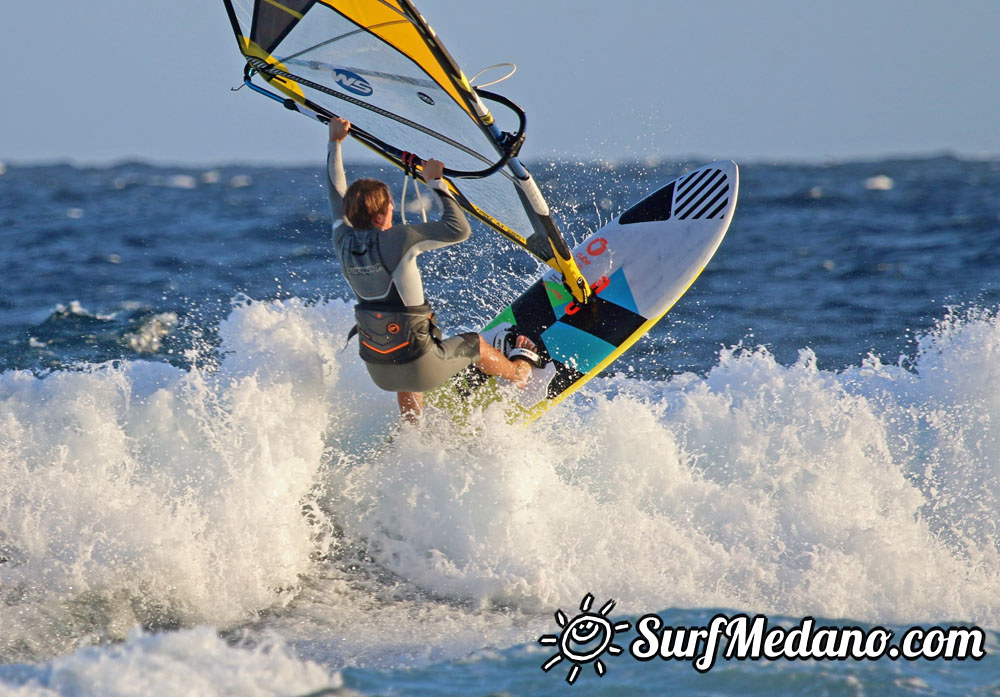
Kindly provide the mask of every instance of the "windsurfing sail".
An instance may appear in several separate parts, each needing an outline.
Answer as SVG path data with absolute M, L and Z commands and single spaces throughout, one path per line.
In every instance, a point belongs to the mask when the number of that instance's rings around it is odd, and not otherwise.
M 473 87 L 410 0 L 224 0 L 240 50 L 247 60 L 243 81 L 254 90 L 280 102 L 288 108 L 325 122 L 335 115 L 352 121 L 351 135 L 398 166 L 415 174 L 420 162 L 431 157 L 446 163 L 445 173 L 455 197 L 466 211 L 561 273 L 573 297 L 583 303 L 592 295 L 534 179 L 516 157 L 524 139 L 525 115 L 516 104 L 497 94 Z M 516 128 L 502 132 L 486 102 L 501 105 Z M 257 75 L 278 93 L 253 83 Z

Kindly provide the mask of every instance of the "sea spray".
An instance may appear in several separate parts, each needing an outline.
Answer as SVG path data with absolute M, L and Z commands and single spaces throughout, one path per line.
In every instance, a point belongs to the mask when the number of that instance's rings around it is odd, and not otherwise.
M 998 561 L 988 502 L 996 490 L 994 406 L 987 362 L 1000 333 L 993 315 L 953 318 L 920 340 L 921 352 L 908 368 L 872 360 L 842 371 L 821 371 L 811 350 L 784 366 L 764 349 L 725 350 L 707 375 L 680 374 L 661 380 L 609 374 L 528 427 L 508 423 L 498 407 L 474 416 L 469 428 L 457 429 L 438 412 L 423 430 L 397 429 L 393 397 L 373 387 L 353 348 L 343 349 L 352 311 L 347 303 L 239 302 L 219 328 L 221 343 L 212 361 L 202 357 L 189 369 L 142 361 L 124 361 L 38 377 L 22 371 L 0 375 L 1 555 L 0 582 L 7 610 L 0 638 L 6 659 L 59 654 L 92 639 L 124 637 L 131 626 L 242 625 L 270 608 L 273 624 L 307 614 L 312 640 L 338 636 L 363 621 L 371 634 L 355 645 L 417 652 L 430 635 L 451 647 L 484 636 L 507 642 L 519 623 L 577 603 L 585 592 L 619 599 L 619 611 L 634 614 L 667 607 L 728 607 L 749 611 L 888 622 L 961 619 L 997 626 Z M 985 380 L 957 382 L 948 375 L 978 368 Z
M 431 593 L 489 604 L 513 605 L 529 611 L 570 603 L 587 591 L 619 597 L 624 611 L 673 606 L 734 607 L 764 612 L 895 621 L 956 617 L 997 624 L 996 537 L 988 534 L 971 547 L 963 525 L 980 523 L 976 510 L 959 509 L 947 535 L 932 515 L 937 490 L 922 486 L 925 450 L 909 444 L 954 437 L 950 429 L 940 430 L 934 415 L 956 396 L 913 402 L 909 395 L 925 379 L 919 358 L 914 371 L 868 367 L 841 372 L 821 371 L 807 349 L 793 365 L 781 366 L 767 350 L 758 350 L 723 351 L 718 364 L 704 377 L 680 375 L 664 381 L 605 377 L 531 427 L 511 426 L 496 415 L 485 413 L 479 437 L 449 446 L 415 436 L 390 451 L 344 473 L 346 497 L 334 513 L 350 537 L 366 541 L 375 560 Z M 969 462 L 965 448 L 961 458 L 938 461 L 947 472 L 992 467 L 992 461 Z M 969 489 L 958 483 L 962 498 L 990 507 L 979 477 Z M 881 394 L 865 394 L 876 383 Z
M 250 619 L 263 609 L 288 601 L 316 553 L 328 547 L 329 524 L 313 500 L 327 449 L 323 439 L 332 413 L 327 395 L 337 384 L 336 362 L 330 358 L 342 335 L 322 310 L 294 302 L 286 304 L 239 304 L 219 329 L 223 340 L 217 367 L 184 370 L 160 363 L 118 362 L 38 377 L 23 371 L 0 375 L 0 422 L 4 423 L 0 463 L 0 541 L 6 560 L 0 567 L 0 585 L 7 610 L 0 634 L 0 655 L 45 655 L 66 650 L 85 635 L 120 637 L 134 624 L 161 627 L 208 622 L 224 626 Z M 326 308 L 343 315 L 339 305 Z

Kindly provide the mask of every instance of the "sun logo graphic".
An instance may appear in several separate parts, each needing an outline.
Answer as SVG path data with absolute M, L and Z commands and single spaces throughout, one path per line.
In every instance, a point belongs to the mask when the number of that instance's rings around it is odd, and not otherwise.
M 541 667 L 546 673 L 565 659 L 571 664 L 565 681 L 572 685 L 576 680 L 583 665 L 593 662 L 595 671 L 599 677 L 606 673 L 606 667 L 601 658 L 605 653 L 616 655 L 622 654 L 623 648 L 613 643 L 615 633 L 630 629 L 630 623 L 626 621 L 613 624 L 607 617 L 616 604 L 614 600 L 609 600 L 597 613 L 591 612 L 594 596 L 588 592 L 581 601 L 579 614 L 570 621 L 561 609 L 555 611 L 555 619 L 562 631 L 559 635 L 547 634 L 540 637 L 538 643 L 545 646 L 558 646 L 558 652 L 549 658 Z

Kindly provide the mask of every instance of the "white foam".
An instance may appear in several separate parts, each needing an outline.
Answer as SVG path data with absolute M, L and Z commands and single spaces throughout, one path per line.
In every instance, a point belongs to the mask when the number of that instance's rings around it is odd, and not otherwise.
M 11 560 L 0 565 L 0 587 L 18 596 L 16 613 L 7 614 L 0 629 L 0 656 L 17 649 L 42 656 L 63 651 L 80 639 L 72 630 L 85 615 L 98 632 L 120 637 L 137 622 L 231 625 L 254 616 L 258 610 L 286 602 L 329 530 L 318 511 L 311 526 L 301 510 L 323 464 L 327 418 L 339 410 L 329 406 L 339 369 L 332 356 L 346 334 L 349 311 L 337 305 L 308 308 L 301 304 L 240 306 L 219 328 L 230 353 L 215 370 L 184 371 L 160 363 L 118 362 L 82 372 L 57 372 L 40 379 L 24 371 L 0 374 L 0 420 L 5 426 L 0 468 L 0 550 Z
M 136 623 L 233 626 L 298 599 L 279 615 L 346 664 L 387 648 L 439 658 L 441 645 L 503 640 L 523 618 L 578 604 L 584 592 L 619 599 L 620 613 L 706 606 L 889 622 L 956 619 L 1000 626 L 1000 557 L 993 513 L 999 509 L 1000 323 L 991 312 L 949 318 L 922 340 L 914 371 L 872 360 L 840 373 L 819 370 L 809 351 L 785 367 L 764 350 L 723 352 L 708 376 L 678 375 L 664 382 L 616 377 L 598 380 L 528 428 L 507 424 L 499 410 L 489 409 L 460 430 L 439 414 L 421 432 L 404 429 L 384 443 L 396 420 L 394 399 L 373 387 L 353 347 L 340 352 L 353 315 L 347 303 L 239 303 L 220 327 L 219 364 L 187 370 L 139 360 L 38 377 L 22 371 L 0 375 L 0 557 L 0 582 L 7 608 L 0 630 L 0 653 L 6 660 L 59 654 L 76 648 L 90 633 L 122 638 Z M 508 608 L 500 622 L 476 614 L 497 606 Z M 344 552 L 346 562 L 317 561 L 323 554 Z M 357 565 L 358 549 L 374 561 Z
M 123 643 L 112 646 L 86 647 L 42 665 L 30 666 L 0 667 L 0 693 L 22 697 L 51 697 L 100 694 L 109 697 L 177 697 L 182 695 L 247 697 L 314 693 L 321 690 L 331 690 L 330 694 L 352 694 L 341 690 L 343 682 L 339 674 L 329 672 L 314 662 L 297 659 L 280 638 L 267 635 L 257 646 L 230 646 L 212 629 L 205 627 L 165 634 L 146 635 L 136 631 Z
M 337 516 L 352 537 L 367 539 L 379 563 L 434 593 L 539 611 L 576 602 L 584 591 L 621 599 L 625 613 L 668 607 L 735 607 L 777 613 L 898 622 L 960 617 L 997 625 L 1000 564 L 992 513 L 998 509 L 996 462 L 1000 462 L 1000 442 L 995 425 L 1000 399 L 983 349 L 1000 343 L 1000 329 L 994 319 L 961 320 L 926 339 L 917 374 L 875 363 L 839 374 L 819 370 L 807 350 L 793 366 L 780 366 L 767 351 L 725 353 L 706 379 L 684 374 L 664 383 L 606 379 L 551 417 L 524 432 L 487 413 L 480 439 L 459 444 L 407 435 L 397 448 L 347 472 Z M 976 361 L 946 370 L 935 365 L 940 354 L 950 363 L 966 353 Z

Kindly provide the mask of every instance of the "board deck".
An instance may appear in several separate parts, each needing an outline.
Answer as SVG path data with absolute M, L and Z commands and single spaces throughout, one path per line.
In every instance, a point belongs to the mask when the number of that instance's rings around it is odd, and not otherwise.
M 536 369 L 527 388 L 509 393 L 523 412 L 523 419 L 530 421 L 580 388 L 626 351 L 658 322 L 690 287 L 717 250 L 731 222 L 738 195 L 738 168 L 732 161 L 721 161 L 696 169 L 662 186 L 580 243 L 572 252 L 596 297 L 584 307 L 574 302 L 557 271 L 546 273 L 480 331 L 491 345 L 499 334 L 510 332 L 527 336 L 536 344 L 546 365 Z M 469 392 L 477 388 L 474 380 L 465 387 Z

